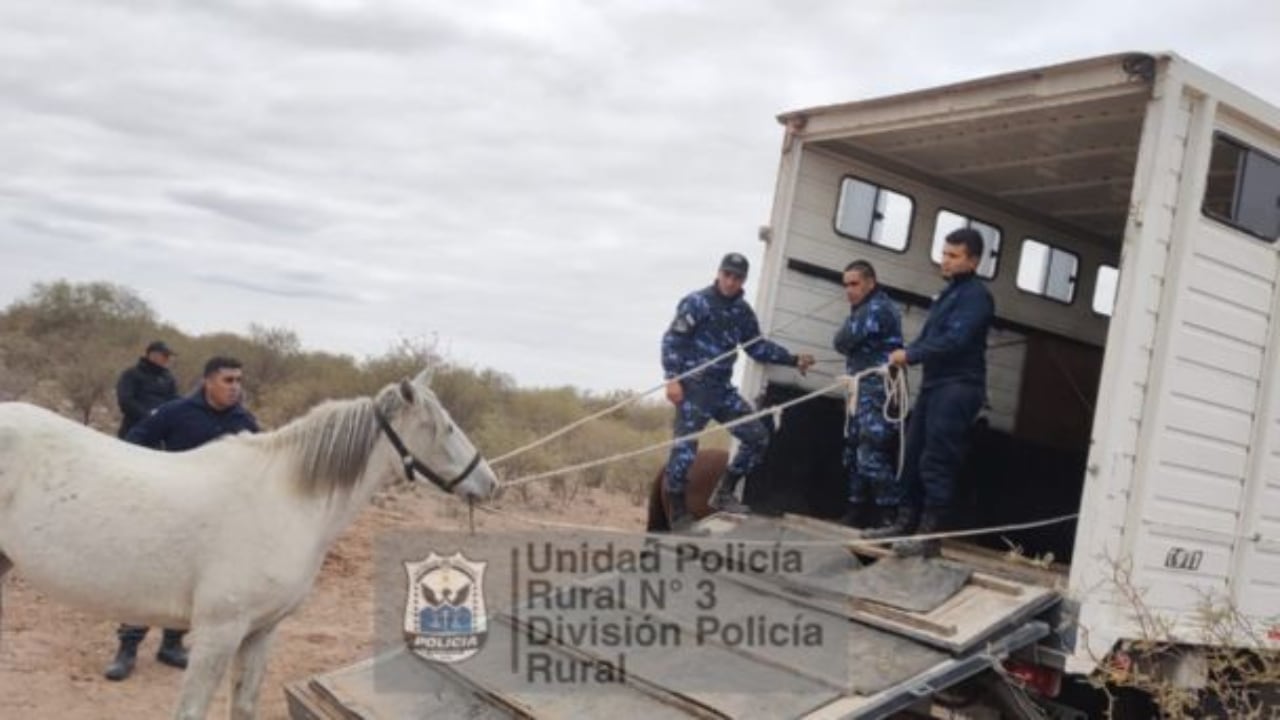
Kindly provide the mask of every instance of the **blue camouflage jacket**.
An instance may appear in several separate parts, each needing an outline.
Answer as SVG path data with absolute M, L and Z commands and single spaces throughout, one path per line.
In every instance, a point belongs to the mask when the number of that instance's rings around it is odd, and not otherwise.
M 835 335 L 833 342 L 835 349 L 846 357 L 846 372 L 852 374 L 887 363 L 890 352 L 903 346 L 900 312 L 888 295 L 877 286 L 860 304 L 851 307 L 850 313 Z
M 971 273 L 952 278 L 931 307 L 919 337 L 907 347 L 908 364 L 924 363 L 922 389 L 954 382 L 961 382 L 986 387 L 985 355 L 988 331 L 994 314 L 994 302 L 986 286 Z
M 757 318 L 741 292 L 736 297 L 724 297 L 713 285 L 685 296 L 678 305 L 675 318 L 663 337 L 661 355 L 665 378 L 670 379 L 757 337 L 760 333 Z M 745 352 L 757 362 L 795 366 L 797 357 L 778 344 L 763 338 L 745 348 Z M 729 383 L 736 360 L 735 352 L 707 368 L 694 378 L 708 382 Z
M 203 389 L 198 389 L 193 394 L 165 403 L 130 429 L 124 439 L 131 443 L 171 451 L 183 451 L 198 447 L 223 435 L 244 431 L 255 432 L 259 430 L 255 417 L 240 404 L 219 412 L 207 403 Z

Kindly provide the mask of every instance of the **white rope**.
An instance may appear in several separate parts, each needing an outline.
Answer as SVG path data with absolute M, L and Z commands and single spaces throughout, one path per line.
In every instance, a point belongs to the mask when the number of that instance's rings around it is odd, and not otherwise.
M 613 413 L 648 396 L 666 387 L 668 382 L 682 380 L 701 372 L 710 367 L 765 339 L 763 333 L 683 373 L 654 386 L 636 395 L 624 399 L 604 409 L 573 422 L 545 436 L 488 461 L 491 467 L 550 442 L 590 422 Z M 816 306 L 805 314 L 795 316 L 788 322 L 778 328 L 774 332 L 780 332 L 798 320 L 809 316 L 844 298 L 840 296 Z
M 566 474 L 626 459 L 700 438 L 711 433 L 729 429 L 748 422 L 752 422 L 766 415 L 778 416 L 783 410 L 845 386 L 847 380 L 842 377 L 839 381 L 798 397 L 779 404 L 735 419 L 729 422 L 706 428 L 700 431 L 637 449 L 620 453 L 600 459 L 576 464 L 503 482 L 500 487 L 508 487 Z
M 665 387 L 670 380 L 665 380 L 660 384 L 656 385 L 637 395 L 626 398 L 604 409 L 573 422 L 543 437 L 517 448 L 489 461 L 491 467 L 518 455 L 541 446 L 554 440 L 589 422 L 613 413 Z M 726 352 L 671 379 L 672 380 L 682 380 L 707 368 L 763 339 L 763 335 L 759 335 L 749 341 Z
M 904 435 L 906 419 L 909 413 L 910 394 L 906 368 L 900 368 L 894 373 L 892 366 L 887 364 L 865 370 L 852 376 L 846 376 L 849 380 L 847 404 L 847 414 L 856 415 L 859 395 L 860 379 L 873 373 L 883 375 L 885 382 L 885 399 L 882 409 L 882 415 L 887 422 L 899 424 L 898 459 L 895 478 L 900 482 L 905 460 L 906 443 Z M 896 402 L 897 408 L 897 417 L 892 417 L 892 408 Z M 849 425 L 846 420 L 844 431 L 847 441 Z
M 747 545 L 780 545 L 804 547 L 854 547 L 890 544 L 910 540 L 952 539 L 1018 531 L 1050 526 L 1067 522 L 1078 518 L 1078 512 L 1027 522 L 977 528 L 872 539 L 808 540 L 791 540 L 780 538 L 772 540 L 686 535 L 667 532 L 638 531 L 620 528 L 539 519 L 478 504 L 476 509 L 491 515 L 505 517 L 528 524 L 557 529 L 598 532 L 617 535 L 708 543 L 732 542 Z
M 847 398 L 847 413 L 851 416 L 857 414 L 861 380 L 872 375 L 879 375 L 884 378 L 885 388 L 885 398 L 882 408 L 882 415 L 888 423 L 902 423 L 908 414 L 909 394 L 905 368 L 895 373 L 892 367 L 887 364 L 866 369 L 855 374 L 842 376 L 847 382 L 846 392 Z M 896 402 L 897 408 L 897 417 L 892 417 L 892 410 Z

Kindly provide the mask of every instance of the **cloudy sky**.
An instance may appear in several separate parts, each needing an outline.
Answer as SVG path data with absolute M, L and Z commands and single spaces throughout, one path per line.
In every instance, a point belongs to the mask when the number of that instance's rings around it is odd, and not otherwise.
M 447 2 L 431 0 L 45 0 L 0 3 L 0 306 L 26 294 L 36 281 L 108 281 L 133 287 L 165 319 L 190 332 L 245 331 L 251 322 L 294 329 L 308 348 L 367 355 L 381 353 L 399 338 L 436 338 L 454 361 L 508 372 L 524 385 L 572 384 L 596 390 L 649 387 L 659 378 L 656 344 L 680 295 L 709 280 L 720 255 L 732 249 L 760 258 L 756 229 L 768 219 L 781 135 L 777 113 L 1123 50 L 1172 50 L 1280 105 L 1280 2 L 1172 0 L 1161 5 L 1089 0 L 1037 4 L 1028 2 L 679 0 Z

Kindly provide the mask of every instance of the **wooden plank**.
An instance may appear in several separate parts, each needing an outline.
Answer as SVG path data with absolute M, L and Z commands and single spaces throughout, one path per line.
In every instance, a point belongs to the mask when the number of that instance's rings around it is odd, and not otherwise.
M 986 576 L 975 573 L 971 578 L 969 582 L 975 585 L 1014 597 L 1022 595 L 1024 591 L 1021 587 Z
M 427 663 L 404 649 L 384 654 L 312 680 L 310 690 L 322 699 L 324 705 L 342 709 L 342 713 L 335 716 L 335 720 L 378 720 L 385 718 L 439 716 L 444 717 L 464 715 L 475 720 L 496 720 L 503 718 L 532 716 L 527 708 L 485 688 L 477 687 L 451 672 L 451 665 Z
M 767 592 L 834 612 L 844 612 L 850 618 L 936 646 L 958 651 L 971 647 L 995 631 L 1009 618 L 1022 616 L 1052 605 L 1057 599 L 1056 589 L 1065 585 L 1065 578 L 1049 570 L 1025 568 L 1020 571 L 1032 577 L 1051 579 L 1052 585 L 1024 581 L 1011 577 L 1016 571 L 1000 575 L 988 574 L 978 583 L 971 582 L 940 607 L 929 613 L 911 613 L 866 602 L 858 604 L 826 597 L 797 597 L 795 593 L 762 579 L 741 581 L 751 582 Z M 851 550 L 858 555 L 884 558 L 892 555 L 892 551 L 882 546 L 864 545 L 857 537 L 857 531 L 830 522 L 794 515 L 787 515 L 776 522 L 791 532 L 807 532 L 816 538 L 850 542 Z M 1009 564 L 1006 557 L 993 551 L 985 559 L 983 553 L 965 549 L 955 561 L 968 565 L 966 556 L 999 567 L 1002 563 L 991 563 L 991 555 L 1002 558 L 1004 564 Z M 950 546 L 944 543 L 944 556 Z
M 973 545 L 962 540 L 944 540 L 942 557 L 975 568 L 974 582 L 986 583 L 986 587 L 1007 593 L 1019 594 L 1023 591 L 1018 586 L 999 582 L 1001 578 L 1053 588 L 1065 587 L 1070 567 L 1059 563 L 1043 567 L 1032 565 L 1027 561 L 1011 561 L 1009 554 Z M 831 539 L 846 539 L 850 541 L 850 550 L 858 556 L 880 558 L 895 556 L 892 549 L 882 544 L 872 544 L 860 538 L 858 531 L 832 522 L 794 514 L 785 514 L 782 520 L 786 524 L 814 532 Z
M 844 696 L 816 709 L 802 718 L 802 720 L 843 720 L 850 717 L 854 717 L 857 712 L 868 704 L 869 699 L 861 696 Z
M 311 688 L 315 680 L 309 680 L 289 684 L 284 687 L 290 720 L 360 720 L 359 717 L 344 710 L 340 704 L 335 705 L 326 697 L 316 692 Z
M 1009 553 L 974 545 L 961 539 L 955 540 L 944 540 L 942 553 L 945 558 L 968 565 L 986 575 L 1054 589 L 1062 589 L 1066 587 L 1070 567 L 1061 563 L 1051 563 L 1047 565 L 1032 564 L 1032 560 L 1018 556 L 1017 560 L 1012 559 Z
M 578 692 L 550 692 L 550 688 L 522 682 L 518 674 L 514 679 L 509 661 L 512 644 L 520 639 L 506 616 L 492 617 L 485 650 L 466 662 L 448 667 L 451 674 L 525 709 L 528 715 L 543 718 L 613 717 L 617 720 L 721 716 L 738 717 L 758 713 L 772 717 L 790 717 L 842 694 L 835 689 L 716 645 L 684 646 L 677 652 L 661 646 L 626 649 L 626 681 L 605 687 L 580 685 Z M 538 647 L 551 655 L 586 658 L 595 654 L 587 649 L 549 643 Z
M 849 603 L 855 615 L 870 615 L 883 618 L 921 630 L 925 632 L 949 638 L 955 636 L 958 632 L 958 628 L 953 624 L 943 624 L 931 621 L 920 615 L 864 599 L 850 599 Z

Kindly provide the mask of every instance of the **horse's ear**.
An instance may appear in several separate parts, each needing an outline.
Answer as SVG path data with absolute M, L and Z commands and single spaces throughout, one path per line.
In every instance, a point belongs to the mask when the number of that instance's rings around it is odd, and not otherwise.
M 425 388 L 429 388 L 435 371 L 435 366 L 433 365 L 425 368 L 415 377 L 413 382 Z
M 411 404 L 415 403 L 416 394 L 417 394 L 413 383 L 406 379 L 402 379 L 399 384 L 399 390 L 401 395 L 405 402 Z

